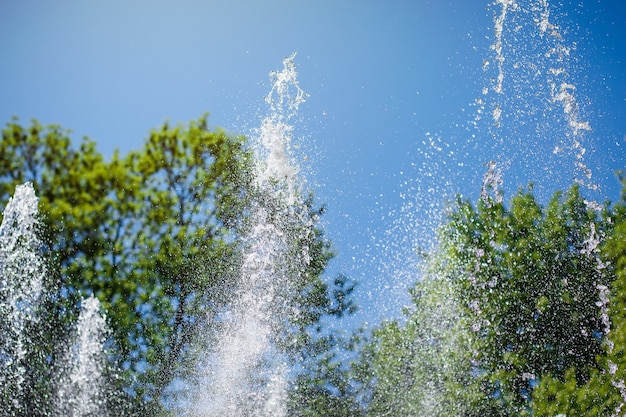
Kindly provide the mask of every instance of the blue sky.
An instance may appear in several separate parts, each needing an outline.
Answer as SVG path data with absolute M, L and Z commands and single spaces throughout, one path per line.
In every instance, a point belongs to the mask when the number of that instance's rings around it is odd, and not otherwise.
M 363 307 L 358 320 L 371 321 L 396 313 L 406 300 L 406 290 L 416 278 L 414 248 L 430 246 L 446 199 L 458 192 L 477 198 L 487 161 L 497 161 L 508 196 L 531 180 L 539 197 L 547 198 L 554 189 L 566 187 L 583 174 L 575 164 L 583 148 L 582 162 L 593 173 L 590 182 L 600 189 L 586 191 L 593 200 L 617 199 L 620 191 L 613 171 L 626 166 L 626 7 L 618 0 L 550 1 L 545 9 L 540 0 L 517 0 L 505 17 L 502 44 L 503 69 L 498 69 L 494 22 L 503 9 L 499 3 L 466 0 L 354 1 L 108 0 L 0 1 L 0 120 L 4 124 L 17 115 L 24 124 L 34 117 L 45 124 L 54 123 L 73 130 L 76 140 L 85 135 L 95 139 L 104 155 L 139 148 L 150 130 L 165 122 L 187 122 L 209 111 L 211 125 L 249 136 L 267 112 L 263 98 L 269 91 L 269 71 L 281 69 L 281 60 L 295 51 L 300 85 L 309 96 L 295 122 L 295 136 L 306 159 L 301 164 L 308 183 L 328 209 L 324 225 L 338 252 L 330 273 L 344 272 L 361 282 L 356 299 Z M 562 85 L 574 100 L 575 121 L 587 122 L 592 129 L 575 136 L 568 127 L 563 96 L 557 97 Z M 540 33 L 541 12 L 547 12 L 553 35 Z M 498 75 L 503 74 L 503 93 L 494 92 Z M 498 127 L 492 110 L 501 109 Z

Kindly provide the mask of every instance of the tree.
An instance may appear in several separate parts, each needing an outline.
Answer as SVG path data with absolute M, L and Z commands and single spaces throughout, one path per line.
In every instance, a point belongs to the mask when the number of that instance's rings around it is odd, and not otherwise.
M 460 299 L 473 327 L 477 366 L 483 379 L 488 383 L 487 393 L 500 405 L 500 415 L 525 415 L 530 413 L 530 401 L 534 387 L 546 373 L 563 378 L 569 369 L 575 368 L 577 380 L 586 381 L 590 377 L 588 370 L 601 350 L 601 335 L 604 329 L 599 303 L 602 288 L 608 286 L 612 278 L 605 269 L 600 268 L 595 250 L 598 237 L 609 227 L 594 211 L 587 208 L 578 188 L 574 185 L 566 195 L 557 192 L 544 210 L 530 193 L 521 191 L 512 199 L 510 209 L 489 197 L 482 199 L 475 210 L 467 201 L 460 201 L 444 234 L 449 236 L 448 248 L 451 257 L 462 266 L 459 276 Z
M 588 208 L 575 185 L 566 193 L 557 192 L 545 207 L 540 206 L 530 190 L 520 190 L 506 206 L 499 189 L 486 189 L 476 206 L 461 198 L 457 199 L 439 233 L 439 246 L 427 257 L 420 281 L 412 289 L 413 305 L 402 320 L 384 324 L 375 330 L 372 341 L 364 352 L 365 382 L 369 394 L 366 401 L 369 415 L 513 416 L 530 415 L 537 385 L 551 377 L 569 384 L 579 384 L 596 379 L 598 374 L 590 371 L 601 353 L 606 321 L 603 317 L 605 290 L 615 276 L 599 257 L 599 243 L 612 227 L 608 218 Z
M 601 268 L 605 270 L 613 279 L 609 286 L 601 288 L 601 296 L 598 303 L 601 308 L 601 317 L 604 323 L 603 342 L 604 351 L 597 357 L 596 362 L 588 367 L 591 377 L 586 381 L 576 377 L 581 371 L 573 367 L 569 369 L 564 376 L 549 374 L 545 376 L 535 391 L 533 409 L 536 416 L 568 415 L 587 416 L 606 416 L 623 415 L 626 405 L 626 362 L 623 357 L 626 346 L 626 180 L 622 175 L 621 180 L 623 185 L 621 201 L 605 213 L 606 221 L 613 226 L 606 231 L 604 239 L 596 240 L 597 246 L 594 250 Z
M 0 196 L 6 202 L 16 184 L 32 181 L 39 197 L 45 235 L 60 271 L 59 312 L 68 322 L 75 319 L 81 294 L 95 293 L 108 312 L 121 362 L 128 381 L 136 381 L 132 387 L 139 405 L 158 398 L 160 390 L 169 383 L 172 368 L 198 320 L 200 306 L 219 301 L 208 296 L 208 289 L 227 280 L 231 245 L 227 223 L 237 212 L 245 182 L 247 155 L 242 137 L 232 137 L 222 131 L 210 132 L 205 116 L 187 126 L 170 127 L 166 124 L 159 130 L 152 131 L 142 151 L 131 152 L 124 159 L 116 152 L 108 163 L 98 152 L 94 142 L 85 137 L 77 149 L 73 147 L 67 132 L 57 126 L 42 127 L 36 120 L 26 129 L 14 121 L 3 130 L 0 145 Z
M 349 352 L 354 353 L 358 341 L 353 337 L 347 338 L 332 327 L 332 320 L 342 318 L 355 312 L 357 307 L 351 299 L 356 283 L 343 274 L 334 279 L 332 286 L 320 281 L 313 282 L 305 292 L 307 316 L 296 323 L 299 328 L 296 333 L 300 335 L 297 348 L 293 350 L 293 360 L 299 370 L 296 375 L 294 385 L 290 392 L 288 400 L 288 415 L 293 416 L 323 416 L 336 417 L 348 416 L 355 417 L 363 414 L 358 401 L 353 372 L 350 366 Z
M 132 253 L 124 254 L 123 258 L 132 262 L 125 272 L 127 280 L 114 280 L 120 286 L 111 290 L 112 298 L 128 292 L 127 285 L 131 285 L 130 293 L 138 295 L 128 302 L 138 316 L 130 331 L 130 337 L 123 340 L 131 353 L 149 347 L 145 360 L 154 368 L 145 373 L 144 384 L 149 387 L 148 395 L 158 403 L 162 389 L 171 382 L 177 362 L 207 313 L 219 305 L 222 292 L 215 289 L 227 286 L 233 272 L 233 230 L 230 224 L 242 208 L 245 198 L 249 153 L 244 148 L 244 138 L 227 136 L 224 131 L 209 132 L 206 116 L 186 127 L 180 126 L 173 128 L 166 124 L 159 130 L 152 131 L 143 149 L 138 152 L 131 152 L 126 158 L 134 183 L 139 184 L 138 196 L 129 201 L 129 205 L 136 204 L 135 220 L 132 224 L 135 233 L 130 240 L 136 244 L 137 255 Z
M 409 308 L 405 308 L 403 319 L 384 323 L 375 330 L 362 355 L 361 365 L 366 369 L 360 375 L 366 386 L 367 416 L 474 416 L 493 415 L 489 398 L 482 393 L 476 377 L 472 353 L 473 348 L 471 326 L 463 310 L 456 281 L 458 266 L 443 250 L 437 250 L 423 258 L 421 279 L 409 290 L 414 304 Z

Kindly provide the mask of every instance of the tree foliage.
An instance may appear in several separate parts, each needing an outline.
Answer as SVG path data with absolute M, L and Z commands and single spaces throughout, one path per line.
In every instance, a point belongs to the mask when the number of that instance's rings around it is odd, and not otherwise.
M 601 242 L 612 233 L 615 219 L 610 217 L 608 207 L 602 214 L 589 208 L 575 185 L 566 193 L 557 192 L 545 207 L 538 203 L 530 190 L 520 190 L 506 205 L 497 189 L 495 198 L 485 193 L 475 206 L 465 199 L 458 198 L 440 232 L 439 247 L 425 262 L 422 278 L 412 290 L 414 304 L 403 321 L 384 324 L 376 330 L 363 360 L 371 370 L 366 379 L 370 394 L 367 406 L 370 415 L 513 416 L 532 415 L 534 397 L 575 403 L 562 395 L 563 387 L 595 382 L 602 373 L 596 370 L 596 359 L 603 351 L 607 322 L 604 299 L 615 278 L 615 270 L 607 266 L 600 253 Z M 608 240 L 609 252 L 623 252 L 622 239 L 615 234 Z M 555 410 L 567 415 L 579 415 L 579 409 L 551 408 L 545 415 L 554 415 Z M 613 386 L 612 400 L 603 405 L 605 410 L 619 398 L 614 383 L 605 383 L 603 389 Z M 615 351 L 614 364 L 621 353 L 623 341 L 615 341 Z M 593 398 L 592 391 L 584 390 L 576 394 Z
M 94 142 L 86 137 L 76 149 L 72 144 L 68 132 L 57 126 L 42 127 L 36 120 L 28 128 L 12 121 L 3 131 L 0 146 L 0 197 L 6 201 L 17 184 L 30 181 L 35 184 L 44 226 L 45 240 L 49 244 L 60 282 L 54 299 L 66 301 L 56 304 L 68 321 L 73 321 L 81 294 L 94 293 L 103 303 L 113 330 L 119 359 L 135 397 L 140 408 L 151 398 L 158 398 L 161 389 L 170 382 L 173 368 L 183 348 L 190 338 L 207 304 L 219 302 L 218 297 L 209 295 L 209 289 L 228 280 L 231 246 L 227 221 L 240 210 L 248 160 L 242 137 L 232 137 L 221 131 L 210 132 L 205 116 L 187 126 L 171 127 L 167 124 L 151 132 L 142 149 L 122 157 L 116 152 L 108 162 L 97 150 Z
M 591 377 L 586 381 L 576 377 L 580 372 L 579 368 L 572 367 L 563 375 L 547 374 L 537 388 L 533 404 L 534 415 L 539 416 L 566 415 L 589 416 L 607 416 L 622 415 L 626 410 L 626 363 L 623 352 L 626 348 L 626 180 L 623 176 L 621 180 L 623 185 L 621 201 L 606 215 L 607 221 L 612 225 L 598 248 L 603 268 L 614 277 L 611 283 L 604 291 L 598 303 L 602 309 L 600 317 L 605 321 L 605 335 L 603 339 L 603 350 L 597 357 L 595 362 L 589 366 Z
M 364 352 L 366 367 L 366 378 L 367 416 L 410 416 L 421 415 L 436 416 L 489 415 L 489 413 L 470 414 L 469 410 L 475 410 L 479 392 L 471 375 L 472 367 L 470 352 L 471 334 L 467 329 L 466 322 L 457 300 L 449 267 L 443 258 L 434 256 L 425 260 L 423 277 L 411 290 L 413 306 L 405 311 L 405 318 L 401 321 L 396 320 L 384 324 L 375 330 Z
M 463 267 L 459 277 L 462 304 L 473 325 L 477 365 L 491 384 L 488 394 L 501 405 L 503 415 L 523 415 L 529 413 L 529 403 L 534 386 L 542 375 L 549 373 L 562 377 L 572 366 L 579 370 L 577 378 L 584 381 L 589 377 L 585 370 L 593 364 L 601 349 L 600 336 L 604 328 L 597 302 L 600 298 L 600 289 L 609 285 L 612 276 L 599 267 L 595 242 L 606 227 L 593 210 L 588 209 L 576 186 L 565 195 L 557 193 L 543 210 L 530 192 L 520 192 L 512 199 L 510 210 L 492 200 L 481 200 L 476 211 L 466 202 L 460 202 L 449 226 L 454 242 L 450 249 L 451 256 L 459 260 Z
M 300 336 L 294 360 L 295 368 L 301 371 L 296 373 L 295 382 L 288 399 L 288 415 L 305 417 L 322 415 L 333 417 L 360 416 L 362 411 L 358 400 L 354 377 L 349 365 L 349 358 L 346 352 L 352 352 L 358 344 L 358 335 L 345 336 L 345 332 L 335 329 L 330 319 L 341 320 L 344 316 L 354 313 L 357 307 L 351 299 L 356 283 L 344 275 L 338 275 L 331 285 L 318 281 L 306 291 L 308 301 L 308 319 L 299 325 L 306 324 L 296 333 Z

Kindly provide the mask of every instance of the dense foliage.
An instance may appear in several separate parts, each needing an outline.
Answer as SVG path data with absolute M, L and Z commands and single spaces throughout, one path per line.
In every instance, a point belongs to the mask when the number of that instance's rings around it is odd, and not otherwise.
M 610 287 L 605 290 L 599 304 L 602 308 L 602 316 L 605 320 L 605 333 L 609 334 L 603 338 L 603 350 L 594 363 L 589 366 L 591 377 L 585 381 L 577 377 L 581 370 L 573 367 L 567 370 L 564 376 L 549 374 L 543 379 L 537 389 L 533 406 L 535 416 L 549 416 L 558 414 L 584 416 L 605 416 L 622 415 L 626 410 L 626 364 L 624 353 L 626 346 L 626 179 L 622 178 L 623 188 L 621 201 L 607 216 L 607 220 L 613 225 L 611 233 L 607 235 L 601 247 L 602 266 L 615 274 Z
M 172 370 L 184 345 L 188 343 L 201 308 L 207 303 L 207 290 L 229 276 L 225 273 L 229 260 L 228 230 L 220 220 L 234 208 L 226 200 L 236 200 L 242 191 L 240 178 L 232 178 L 245 172 L 246 159 L 243 150 L 243 139 L 209 131 L 204 117 L 185 126 L 172 128 L 166 124 L 161 129 L 152 131 L 142 150 L 129 153 L 124 159 L 116 152 L 109 162 L 97 151 L 95 143 L 86 138 L 75 149 L 67 132 L 58 127 L 44 127 L 35 122 L 27 128 L 12 122 L 4 129 L 0 149 L 0 195 L 5 202 L 17 185 L 29 181 L 34 184 L 39 197 L 45 236 L 59 271 L 59 296 L 64 299 L 65 313 L 72 317 L 82 294 L 93 292 L 102 302 L 114 331 L 116 350 L 127 380 L 135 380 L 130 389 L 137 398 L 155 397 L 171 378 Z M 210 261 L 212 269 L 203 268 Z
M 441 227 L 438 250 L 424 260 L 423 278 L 412 289 L 414 304 L 403 320 L 382 324 L 375 332 L 361 359 L 367 370 L 364 380 L 368 400 L 365 405 L 369 416 L 425 416 L 613 415 L 622 409 L 626 395 L 624 383 L 624 286 L 626 259 L 624 242 L 625 200 L 600 212 L 591 209 L 575 186 L 566 193 L 557 192 L 544 208 L 537 201 L 530 190 L 520 190 L 506 206 L 501 197 L 501 190 L 484 194 L 476 206 L 461 198 L 452 206 L 447 222 Z

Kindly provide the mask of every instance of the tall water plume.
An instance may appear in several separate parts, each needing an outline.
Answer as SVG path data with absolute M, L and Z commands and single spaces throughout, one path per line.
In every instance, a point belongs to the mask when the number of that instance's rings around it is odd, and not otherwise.
M 587 158 L 593 149 L 592 124 L 584 106 L 588 102 L 576 84 L 584 79 L 575 54 L 576 40 L 567 39 L 575 30 L 560 26 L 560 20 L 566 20 L 556 4 L 543 0 L 498 0 L 490 3 L 490 10 L 493 14 L 493 29 L 489 50 L 483 61 L 484 84 L 479 87 L 474 113 L 460 134 L 459 143 L 455 143 L 455 131 L 448 137 L 428 133 L 420 151 L 425 161 L 405 194 L 406 202 L 384 246 L 391 248 L 386 256 L 394 274 L 412 283 L 418 281 L 418 288 L 423 291 L 433 279 L 443 281 L 435 287 L 446 288 L 445 276 L 439 270 L 431 271 L 439 249 L 433 248 L 419 274 L 414 266 L 423 259 L 409 255 L 404 239 L 414 248 L 424 245 L 420 238 L 432 239 L 436 228 L 445 225 L 444 199 L 459 193 L 472 200 L 479 190 L 485 204 L 502 203 L 518 189 L 534 182 L 533 194 L 542 202 L 547 200 L 555 190 L 569 188 L 572 180 L 580 186 L 588 207 L 595 209 L 601 207 L 594 201 L 600 194 Z M 477 310 L 482 307 L 473 300 L 460 300 L 445 296 L 445 302 L 437 302 L 423 318 L 424 299 L 416 307 L 420 325 L 436 336 L 431 349 L 426 349 L 429 365 L 443 363 L 433 360 L 441 350 L 450 355 L 441 368 L 454 374 L 454 360 L 465 347 L 460 343 L 459 322 L 467 319 L 458 315 L 460 302 L 466 302 Z M 597 260 L 597 276 L 603 276 L 604 267 L 597 246 L 605 237 L 590 224 L 590 232 L 581 255 Z M 597 294 L 596 306 L 600 307 L 606 334 L 611 330 L 608 320 L 608 288 L 589 279 L 586 284 L 590 294 Z M 426 383 L 420 382 L 409 403 L 416 404 L 424 398 L 438 405 L 440 412 L 445 407 L 436 400 L 445 389 L 435 384 L 435 391 Z M 613 383 L 626 399 L 624 383 L 614 378 Z M 616 375 L 615 365 L 609 362 L 611 375 Z M 430 218 L 436 218 L 436 222 L 423 226 Z M 556 276 L 546 276 L 546 280 L 557 280 Z M 479 323 L 465 323 L 469 329 Z
M 282 71 L 271 72 L 272 88 L 266 99 L 270 112 L 263 120 L 253 139 L 254 163 L 254 178 L 246 211 L 246 218 L 241 227 L 240 247 L 242 252 L 239 278 L 231 303 L 221 318 L 223 328 L 198 367 L 204 370 L 199 377 L 200 382 L 188 399 L 186 414 L 196 416 L 286 416 L 286 390 L 288 386 L 288 361 L 279 341 L 289 315 L 295 314 L 295 306 L 291 305 L 293 282 L 310 261 L 306 247 L 294 243 L 305 238 L 310 229 L 308 210 L 301 197 L 299 170 L 291 151 L 293 128 L 290 122 L 305 98 L 296 78 L 294 55 L 284 59 Z
M 37 206 L 38 202 L 31 182 L 16 187 L 15 193 L 6 206 L 0 230 L 0 400 L 0 405 L 9 415 L 16 414 L 25 406 L 23 396 L 25 377 L 28 367 L 29 353 L 33 345 L 37 343 L 31 327 L 37 322 L 37 310 L 42 294 L 42 288 L 46 271 L 45 265 L 41 258 L 42 243 L 38 235 L 39 227 Z
M 489 3 L 488 9 L 492 16 L 492 32 L 486 43 L 472 41 L 483 47 L 482 68 L 478 69 L 476 98 L 470 105 L 472 110 L 465 120 L 451 126 L 447 133 L 428 132 L 418 149 L 420 162 L 415 164 L 416 173 L 403 184 L 402 197 L 405 201 L 389 234 L 391 241 L 380 245 L 398 251 L 384 256 L 395 275 L 410 275 L 414 265 L 405 268 L 407 247 L 431 248 L 435 230 L 444 219 L 446 200 L 451 201 L 457 193 L 469 197 L 480 192 L 483 197 L 489 192 L 498 202 L 530 183 L 534 184 L 533 193 L 542 201 L 547 201 L 554 191 L 567 189 L 573 180 L 584 189 L 588 206 L 595 209 L 601 208 L 594 200 L 602 196 L 587 158 L 594 153 L 593 124 L 586 106 L 588 102 L 575 83 L 585 78 L 576 53 L 575 28 L 565 27 L 567 17 L 554 2 L 546 0 L 497 0 Z M 400 236 L 408 242 L 397 242 Z
M 602 196 L 590 164 L 590 158 L 594 157 L 593 120 L 589 116 L 584 89 L 575 85 L 586 76 L 578 64 L 576 35 L 576 28 L 566 27 L 568 16 L 561 12 L 557 4 L 546 0 L 497 0 L 488 2 L 488 11 L 492 16 L 490 32 L 487 37 L 468 34 L 468 40 L 479 53 L 474 77 L 476 84 L 475 99 L 468 103 L 470 110 L 462 109 L 458 120 L 449 120 L 441 132 L 430 131 L 416 145 L 418 155 L 414 162 L 400 173 L 404 176 L 401 188 L 402 208 L 384 214 L 395 222 L 377 245 L 384 251 L 373 267 L 383 269 L 383 274 L 399 277 L 393 285 L 394 296 L 402 297 L 408 283 L 416 280 L 415 271 L 421 260 L 419 256 L 405 255 L 415 252 L 414 248 L 429 250 L 433 247 L 435 231 L 445 219 L 445 206 L 459 194 L 472 198 L 491 193 L 499 201 L 531 183 L 535 184 L 532 192 L 542 201 L 547 201 L 556 190 L 569 188 L 573 180 L 583 188 L 590 207 L 600 208 L 593 200 Z M 389 282 L 381 282 L 378 290 L 384 291 Z
M 60 366 L 61 376 L 57 385 L 55 414 L 61 416 L 77 417 L 100 416 L 109 416 L 107 400 L 107 380 L 105 374 L 107 360 L 104 345 L 108 335 L 106 320 L 100 313 L 100 302 L 92 295 L 82 301 L 80 313 L 73 334 Z

